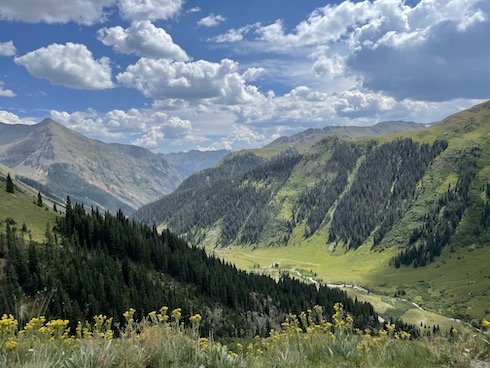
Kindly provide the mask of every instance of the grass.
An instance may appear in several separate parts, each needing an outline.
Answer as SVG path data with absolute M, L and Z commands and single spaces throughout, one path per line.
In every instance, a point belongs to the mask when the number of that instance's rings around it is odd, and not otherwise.
M 404 317 L 406 321 L 417 325 L 427 320 L 447 329 L 456 322 L 448 317 L 455 317 L 467 320 L 486 318 L 490 318 L 490 278 L 488 262 L 483 261 L 490 259 L 490 247 L 475 248 L 471 251 L 459 248 L 454 254 L 449 249 L 445 249 L 443 256 L 434 263 L 422 268 L 404 267 L 397 269 L 389 266 L 388 261 L 397 251 L 390 248 L 381 252 L 371 251 L 367 245 L 363 245 L 356 252 L 329 252 L 326 245 L 319 244 L 318 239 L 311 238 L 295 246 L 258 248 L 236 247 L 215 250 L 219 256 L 235 264 L 242 269 L 275 275 L 282 271 L 302 269 L 314 273 L 317 281 L 334 284 L 341 284 L 345 283 L 362 286 L 371 292 L 368 297 L 358 291 L 356 296 L 373 303 L 381 315 L 386 307 L 386 303 L 392 305 L 394 310 L 386 316 Z M 408 301 L 400 304 L 394 296 L 397 290 L 403 290 L 406 294 L 404 298 Z M 417 302 L 426 312 L 413 307 L 412 302 Z M 461 269 L 468 270 L 468 274 L 461 274 Z M 279 264 L 277 268 L 271 267 L 274 263 Z M 348 289 L 349 294 L 354 295 L 352 289 Z M 290 272 L 294 277 L 297 272 Z M 304 280 L 308 282 L 307 276 Z
M 41 243 L 44 241 L 46 228 L 48 223 L 52 226 L 55 224 L 56 218 L 59 214 L 52 210 L 52 203 L 44 200 L 45 204 L 42 208 L 37 205 L 37 190 L 32 193 L 33 189 L 28 190 L 26 185 L 14 180 L 14 184 L 18 187 L 14 193 L 7 193 L 5 189 L 6 182 L 0 177 L 0 232 L 5 228 L 4 223 L 7 217 L 11 218 L 16 222 L 15 226 L 20 230 L 25 222 L 28 229 L 26 236 L 31 235 L 34 241 Z M 48 203 L 51 205 L 49 208 Z
M 354 320 L 343 310 L 342 304 L 336 304 L 334 316 L 325 316 L 320 305 L 298 315 L 290 315 L 283 324 L 280 331 L 271 330 L 268 337 L 233 339 L 226 343 L 214 340 L 212 336 L 202 337 L 199 332 L 201 318 L 199 314 L 184 318 L 178 308 L 169 313 L 167 307 L 162 307 L 159 312 L 151 312 L 140 321 L 133 320 L 134 310 L 131 309 L 123 314 L 126 321 L 123 325 L 114 325 L 111 318 L 101 315 L 95 316 L 92 322 L 79 323 L 73 331 L 66 320 L 47 320 L 42 316 L 34 318 L 24 326 L 20 326 L 13 316 L 4 315 L 0 321 L 0 365 L 11 367 L 53 367 L 57 368 L 82 367 L 213 367 L 217 368 L 246 367 L 418 367 L 470 367 L 472 361 L 490 359 L 490 336 L 465 330 L 453 330 L 449 336 L 438 335 L 416 339 L 404 331 L 398 331 L 394 325 L 387 324 L 380 330 L 358 330 L 353 327 Z M 483 320 L 483 325 L 489 326 L 490 322 Z

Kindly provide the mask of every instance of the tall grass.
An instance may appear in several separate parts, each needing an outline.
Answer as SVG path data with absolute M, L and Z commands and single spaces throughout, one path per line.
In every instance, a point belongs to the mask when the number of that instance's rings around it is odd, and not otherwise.
M 152 312 L 140 321 L 133 320 L 135 310 L 131 309 L 124 314 L 126 322 L 123 326 L 114 325 L 111 318 L 102 315 L 96 316 L 91 323 L 78 323 L 76 328 L 70 329 L 66 320 L 46 320 L 43 316 L 32 319 L 22 328 L 12 315 L 4 315 L 0 321 L 0 367 L 61 367 L 65 368 L 86 367 L 213 367 L 217 368 L 240 367 L 405 367 L 470 367 L 472 360 L 490 359 L 490 336 L 483 333 L 453 331 L 449 337 L 440 337 L 413 339 L 409 333 L 396 331 L 396 326 L 387 323 L 383 330 L 354 330 L 352 318 L 343 311 L 342 305 L 337 304 L 335 314 L 327 321 L 320 306 L 299 315 L 290 315 L 282 325 L 281 331 L 271 331 L 267 338 L 236 339 L 227 346 L 211 337 L 201 337 L 198 330 L 202 318 L 197 314 L 183 321 L 180 309 L 175 309 L 169 314 L 165 306 L 158 312 Z M 484 327 L 490 327 L 490 322 L 484 320 Z

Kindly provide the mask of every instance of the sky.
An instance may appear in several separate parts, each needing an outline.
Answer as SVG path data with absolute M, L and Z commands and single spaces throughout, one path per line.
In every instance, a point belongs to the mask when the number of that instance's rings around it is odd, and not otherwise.
M 330 125 L 371 125 L 381 121 L 400 120 L 431 123 L 490 98 L 490 0 L 366 0 L 362 1 L 276 0 L 256 1 L 200 0 L 0 0 L 0 122 L 12 124 L 35 124 L 48 117 L 87 136 L 103 141 L 138 145 L 162 153 L 192 150 L 238 149 L 259 147 L 281 136 Z

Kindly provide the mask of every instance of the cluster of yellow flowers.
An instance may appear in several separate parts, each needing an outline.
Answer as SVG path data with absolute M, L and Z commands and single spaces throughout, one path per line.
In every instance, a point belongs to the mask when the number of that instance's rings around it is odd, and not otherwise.
M 9 315 L 4 314 L 0 321 L 0 343 L 3 342 L 0 347 L 3 345 L 7 350 L 12 350 L 16 348 L 19 339 L 31 339 L 34 341 L 43 338 L 47 338 L 51 341 L 64 341 L 69 344 L 73 339 L 69 337 L 69 333 L 70 329 L 68 327 L 69 321 L 60 319 L 47 321 L 44 316 L 32 318 L 19 332 L 18 329 L 19 322 L 10 314 Z
M 2 318 L 0 320 L 0 336 L 9 335 L 13 333 L 17 330 L 18 322 L 13 316 L 12 314 L 7 315 L 3 314 Z
M 0 320 L 0 342 L 8 350 L 12 350 L 16 348 L 17 344 L 15 340 L 15 332 L 17 331 L 18 321 L 10 314 L 8 315 L 4 314 Z
M 201 315 L 200 314 L 196 314 L 192 316 L 189 319 L 193 326 L 198 326 L 200 323 L 202 319 Z
M 4 314 L 0 320 L 0 349 L 3 347 L 8 350 L 12 350 L 16 348 L 20 340 L 34 342 L 47 338 L 51 341 L 58 341 L 69 344 L 81 339 L 85 339 L 100 338 L 108 340 L 112 340 L 114 336 L 114 332 L 112 328 L 113 322 L 113 318 L 100 314 L 93 317 L 93 324 L 87 321 L 83 322 L 78 321 L 74 336 L 70 334 L 69 321 L 61 319 L 47 320 L 45 316 L 35 317 L 30 320 L 19 332 L 18 328 L 19 322 L 13 315 Z M 136 311 L 133 307 L 122 314 L 126 321 L 126 326 L 121 329 L 121 336 L 127 338 L 138 337 L 143 325 L 136 323 L 134 318 Z M 163 306 L 158 313 L 155 311 L 149 313 L 147 319 L 146 327 L 164 324 L 169 321 L 168 306 Z M 181 308 L 176 308 L 170 313 L 176 326 L 181 332 L 182 328 L 179 324 L 182 314 Z M 200 314 L 195 314 L 189 318 L 194 330 L 198 329 L 202 318 Z
M 221 354 L 234 361 L 256 360 L 265 354 L 279 353 L 288 349 L 292 344 L 306 347 L 319 341 L 326 341 L 330 344 L 340 343 L 346 339 L 353 342 L 353 350 L 368 351 L 411 339 L 411 335 L 405 331 L 397 332 L 394 324 L 386 323 L 384 328 L 379 330 L 363 329 L 354 329 L 354 320 L 350 314 L 346 313 L 342 304 L 337 302 L 334 307 L 334 313 L 331 318 L 331 322 L 327 321 L 322 307 L 318 305 L 298 315 L 292 314 L 287 316 L 280 331 L 271 330 L 268 338 L 258 336 L 247 342 L 237 342 L 233 350 L 212 340 L 212 338 L 200 337 L 199 330 L 202 319 L 201 314 L 195 314 L 189 317 L 190 328 L 184 328 L 181 308 L 176 308 L 169 312 L 169 308 L 165 306 L 156 311 L 151 312 L 139 322 L 135 321 L 136 310 L 132 308 L 122 314 L 127 323 L 118 330 L 122 339 L 132 339 L 139 347 L 139 342 L 154 341 L 155 336 L 165 335 L 166 341 L 175 341 L 195 347 L 200 354 L 217 356 Z M 95 316 L 92 323 L 79 321 L 74 334 L 70 334 L 69 321 L 61 319 L 48 320 L 43 316 L 33 318 L 19 331 L 19 322 L 11 315 L 4 314 L 0 320 L 0 351 L 9 351 L 17 349 L 20 343 L 27 350 L 36 343 L 53 342 L 57 348 L 61 346 L 75 344 L 82 339 L 95 339 L 112 340 L 114 336 L 113 319 L 101 314 Z M 490 331 L 490 322 L 483 319 L 482 326 Z
M 100 314 L 93 317 L 94 323 L 92 326 L 87 320 L 83 325 L 79 320 L 76 328 L 76 337 L 80 339 L 85 338 L 91 339 L 92 338 L 101 338 L 109 340 L 113 340 L 114 333 L 111 327 L 112 325 L 113 317 L 109 318 L 104 315 Z

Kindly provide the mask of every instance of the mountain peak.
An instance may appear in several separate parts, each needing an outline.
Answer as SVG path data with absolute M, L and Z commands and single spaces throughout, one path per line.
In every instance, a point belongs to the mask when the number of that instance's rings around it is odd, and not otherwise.
M 52 124 L 61 125 L 58 123 L 54 120 L 50 118 L 45 118 L 45 119 L 41 121 L 38 125 L 43 125 L 43 126 Z

